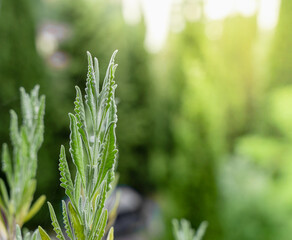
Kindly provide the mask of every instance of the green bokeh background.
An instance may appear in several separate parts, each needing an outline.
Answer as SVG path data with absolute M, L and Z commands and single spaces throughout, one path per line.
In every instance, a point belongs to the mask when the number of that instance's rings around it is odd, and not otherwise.
M 116 49 L 120 49 L 116 60 L 119 65 L 117 72 L 118 123 L 117 132 L 119 151 L 118 171 L 120 175 L 120 184 L 126 184 L 137 190 L 143 197 L 152 199 L 159 205 L 165 227 L 159 239 L 171 239 L 171 219 L 184 217 L 190 220 L 196 228 L 203 219 L 209 222 L 205 240 L 249 240 L 290 239 L 292 234 L 292 52 L 292 1 L 282 0 L 277 25 L 272 31 L 262 31 L 257 24 L 257 14 L 249 17 L 234 15 L 219 21 L 210 21 L 204 16 L 192 23 L 181 10 L 181 16 L 185 22 L 185 28 L 179 33 L 170 33 L 162 50 L 155 54 L 149 53 L 144 46 L 146 26 L 143 18 L 136 25 L 128 25 L 124 20 L 120 1 L 91 0 L 34 1 L 30 0 L 0 0 L 0 143 L 9 142 L 9 108 L 19 109 L 19 87 L 24 86 L 28 91 L 36 84 L 40 85 L 42 94 L 46 94 L 45 141 L 39 153 L 38 182 L 36 197 L 44 193 L 56 209 L 60 211 L 60 201 L 65 195 L 59 186 L 58 157 L 60 144 L 68 145 L 69 127 L 68 112 L 73 111 L 74 85 L 84 88 L 86 75 L 86 50 L 90 52 L 100 60 L 100 73 L 104 74 L 111 54 Z M 42 25 L 47 22 L 64 25 L 69 32 L 67 37 L 57 45 L 54 53 L 46 54 L 36 49 Z M 49 213 L 45 205 L 40 212 L 26 226 L 32 229 L 39 225 L 50 229 Z M 52 57 L 57 50 L 66 60 L 66 65 L 59 67 L 52 64 Z M 201 9 L 205 1 L 181 1 L 179 8 L 191 7 Z M 209 38 L 205 31 L 214 31 L 222 28 L 221 36 L 214 38 Z

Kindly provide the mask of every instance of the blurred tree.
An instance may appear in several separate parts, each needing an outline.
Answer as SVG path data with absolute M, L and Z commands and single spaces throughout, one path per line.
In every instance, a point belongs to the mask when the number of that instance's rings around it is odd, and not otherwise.
M 257 57 L 254 50 L 254 46 L 258 36 L 258 32 L 256 16 L 249 17 L 233 16 L 226 19 L 220 23 L 213 22 L 207 23 L 206 31 L 209 36 L 212 47 L 209 53 L 208 68 L 212 78 L 220 92 L 220 96 L 225 106 L 225 129 L 227 136 L 229 150 L 234 150 L 234 141 L 237 137 L 254 130 L 255 126 L 254 122 L 256 115 L 258 85 L 257 81 L 255 64 Z M 214 30 L 216 27 L 220 29 L 218 39 L 212 40 L 212 33 L 208 32 Z
M 5 85 L 1 87 L 1 100 L 10 99 L 15 96 L 15 92 L 18 91 L 19 85 L 23 85 L 25 88 L 30 89 L 43 78 L 43 74 L 44 70 L 36 50 L 35 38 L 36 34 L 36 26 L 32 2 L 27 0 L 1 0 L 0 29 L 1 33 L 0 38 L 1 49 L 0 64 L 1 81 L 5 81 Z
M 288 0 L 282 0 L 279 14 L 278 23 L 276 29 L 273 43 L 272 47 L 271 60 L 271 75 L 270 79 L 271 83 L 271 86 L 287 85 L 292 83 L 292 71 L 291 67 L 292 57 L 290 53 L 291 47 L 292 37 L 292 33 L 286 29 L 291 26 L 292 18 L 291 20 L 292 8 L 292 2 Z
M 264 62 L 254 66 L 265 68 L 265 73 L 252 84 L 252 88 L 261 87 L 260 91 L 257 91 L 256 99 L 252 99 L 256 111 L 247 123 L 253 127 L 239 135 L 234 146 L 234 153 L 230 160 L 224 164 L 219 175 L 224 210 L 223 221 L 227 239 L 272 239 L 277 238 L 288 239 L 291 234 L 291 216 L 290 212 L 292 191 L 286 187 L 290 184 L 292 171 L 291 160 L 292 156 L 291 151 L 292 138 L 291 131 L 292 113 L 290 108 L 292 101 L 292 91 L 291 84 L 292 72 L 289 66 L 292 59 L 289 53 L 289 49 L 292 39 L 287 27 L 291 22 L 292 3 L 284 0 L 281 3 L 279 21 L 273 36 L 272 44 L 265 46 L 270 47 L 269 66 Z M 265 44 L 262 38 L 259 44 Z M 261 36 L 268 36 L 261 32 Z M 268 53 L 268 48 L 264 49 Z M 245 228 L 240 227 L 244 224 Z M 240 219 L 240 222 L 234 220 Z
M 28 0 L 1 0 L 0 17 L 0 44 L 1 48 L 0 61 L 0 80 L 1 84 L 0 93 L 0 103 L 1 110 L 5 114 L 1 117 L 0 134 L 6 142 L 8 133 L 7 129 L 9 126 L 8 110 L 13 107 L 14 109 L 14 103 L 17 103 L 19 98 L 19 87 L 22 86 L 28 90 L 32 89 L 35 84 L 39 84 L 44 75 L 44 68 L 41 60 L 37 53 L 35 41 L 36 29 L 36 25 L 34 15 L 32 2 Z
M 290 141 L 292 140 L 291 127 L 291 112 L 288 107 L 284 107 L 290 105 L 292 101 L 291 93 L 292 79 L 292 71 L 291 66 L 292 58 L 290 52 L 290 47 L 292 40 L 292 34 L 286 29 L 292 22 L 291 16 L 292 10 L 292 1 L 284 0 L 281 3 L 278 22 L 272 44 L 270 59 L 269 82 L 266 92 L 267 94 L 265 110 L 269 117 L 268 127 L 273 130 L 272 134 L 281 136 L 286 138 Z
M 204 33 L 204 26 L 203 21 L 197 22 L 187 22 L 183 32 L 172 36 L 170 42 L 165 51 L 158 61 L 166 63 L 160 69 L 155 87 L 160 94 L 156 94 L 155 100 L 158 116 L 155 123 L 156 137 L 154 139 L 151 166 L 153 178 L 158 178 L 160 183 L 160 189 L 164 194 L 161 200 L 162 205 L 165 209 L 167 224 L 173 216 L 188 218 L 195 227 L 203 220 L 209 221 L 209 227 L 205 237 L 212 239 L 220 239 L 222 235 L 218 212 L 218 192 L 216 184 L 216 161 L 224 151 L 225 142 L 223 118 L 224 108 L 221 108 L 221 102 L 216 84 L 209 76 L 206 51 L 209 43 Z

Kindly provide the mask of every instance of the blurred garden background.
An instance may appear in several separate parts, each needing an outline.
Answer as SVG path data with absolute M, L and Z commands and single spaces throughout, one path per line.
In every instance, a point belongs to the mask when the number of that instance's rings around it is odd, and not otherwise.
M 291 239 L 292 231 L 292 21 L 292 0 L 28 0 L 0 0 L 0 143 L 9 142 L 9 109 L 19 109 L 19 87 L 22 86 L 29 90 L 39 83 L 41 93 L 46 95 L 45 140 L 39 154 L 37 197 L 44 193 L 60 215 L 61 209 L 60 200 L 65 198 L 64 191 L 59 185 L 58 158 L 60 144 L 68 146 L 69 124 L 68 112 L 72 112 L 76 84 L 84 89 L 87 69 L 86 50 L 90 52 L 100 60 L 101 75 L 105 73 L 110 56 L 115 49 L 119 50 L 117 61 L 119 65 L 116 75 L 119 120 L 117 130 L 119 157 L 118 161 L 119 183 L 122 189 L 130 189 L 139 200 L 136 209 L 132 206 L 117 218 L 116 239 L 172 239 L 171 218 L 188 218 L 196 229 L 202 220 L 207 220 L 209 224 L 204 240 L 250 240 Z M 40 212 L 25 226 L 31 229 L 41 225 L 50 231 L 51 227 L 48 209 L 45 205 Z M 126 199 L 125 205 L 134 204 Z

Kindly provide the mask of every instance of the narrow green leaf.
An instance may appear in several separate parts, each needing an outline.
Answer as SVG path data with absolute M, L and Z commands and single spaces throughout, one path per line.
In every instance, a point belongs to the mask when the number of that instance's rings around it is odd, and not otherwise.
M 21 127 L 20 131 L 21 135 L 21 150 L 20 148 L 21 159 L 24 161 L 21 163 L 16 163 L 23 168 L 22 169 L 18 171 L 20 171 L 23 173 L 24 170 L 26 174 L 21 175 L 22 179 L 22 181 L 20 182 L 24 183 L 24 179 L 33 177 L 35 174 L 36 173 L 29 170 L 32 170 L 28 167 L 30 163 L 29 160 L 32 153 L 30 148 L 30 144 L 31 144 L 28 138 L 27 131 L 25 127 Z
M 75 106 L 74 110 L 76 114 L 77 124 L 78 130 L 81 136 L 84 143 L 89 161 L 91 161 L 91 154 L 90 147 L 88 139 L 87 127 L 85 114 L 84 103 L 83 105 L 82 95 L 81 91 L 77 85 L 76 88 L 76 98 L 75 103 L 74 101 Z M 87 163 L 84 164 L 87 165 Z
M 92 58 L 90 53 L 88 52 L 87 51 L 88 59 L 88 70 L 86 84 L 86 90 L 85 88 L 86 93 L 85 97 L 86 101 L 86 104 L 88 107 L 91 115 L 92 121 L 95 124 L 96 114 L 96 107 L 97 101 L 96 103 L 97 96 L 95 79 L 93 67 Z M 96 127 L 94 124 L 94 130 Z
M 108 184 L 113 180 L 113 174 L 115 163 L 117 151 L 115 144 L 116 138 L 115 136 L 114 125 L 111 125 L 111 126 L 106 137 L 105 147 L 102 155 L 100 164 L 99 173 L 97 184 L 98 185 L 104 180 L 107 174 L 108 174 L 109 178 L 109 180 Z M 108 189 L 109 189 L 109 185 L 108 185 Z
M 60 185 L 65 189 L 65 193 L 72 201 L 73 197 L 74 188 L 73 183 L 71 177 L 70 171 L 68 165 L 66 158 L 66 154 L 64 146 L 62 145 L 60 150 L 59 163 L 59 169 L 61 177 L 60 179 L 61 183 Z
M 112 67 L 114 64 L 115 57 L 118 51 L 119 50 L 115 50 L 114 53 L 113 53 L 108 66 L 107 73 L 106 71 L 105 80 L 104 78 L 102 89 L 105 89 L 106 84 L 108 84 L 108 82 L 110 79 L 110 72 L 112 68 Z
M 31 239 L 34 240 L 38 240 L 39 238 L 39 231 L 37 228 L 33 233 Z
M 31 240 L 31 236 L 30 232 L 26 232 L 23 238 L 23 240 Z
M 116 110 L 115 101 L 114 97 L 116 86 L 114 79 L 114 75 L 115 67 L 118 65 L 115 65 L 110 68 L 109 75 L 111 75 L 105 78 L 108 79 L 107 83 L 105 84 L 101 94 L 102 98 L 102 116 L 99 124 L 99 128 L 100 130 L 102 126 L 105 126 L 105 131 L 108 131 L 109 126 L 116 122 L 117 121 Z M 103 141 L 104 137 L 104 133 L 101 136 L 101 141 Z
M 199 240 L 203 239 L 203 237 L 205 233 L 208 226 L 208 224 L 205 220 L 204 222 L 202 222 L 198 228 L 195 236 L 193 240 Z
M 8 181 L 9 186 L 11 187 L 13 184 L 13 177 L 12 164 L 12 160 L 11 160 L 7 144 L 3 144 L 2 151 L 2 169 L 5 173 Z
M 108 240 L 114 240 L 114 229 L 112 226 L 108 234 L 107 239 Z
M 74 187 L 74 197 L 75 201 L 72 201 L 73 204 L 76 208 L 77 210 L 77 206 L 79 205 L 79 200 L 81 196 L 82 192 L 81 194 L 81 189 L 82 187 L 80 174 L 77 171 L 76 173 Z
M 100 80 L 99 69 L 99 65 L 98 60 L 95 56 L 94 61 L 94 69 L 96 84 L 96 92 L 99 93 L 99 84 Z
M 102 217 L 101 218 L 101 223 L 99 224 L 100 226 L 97 237 L 97 240 L 101 240 L 104 235 L 107 222 L 108 212 L 106 209 L 103 213 Z
M 40 101 L 40 102 L 39 106 L 36 106 L 36 107 L 38 111 L 39 112 L 35 113 L 37 117 L 35 130 L 34 135 L 34 143 L 37 151 L 39 149 L 43 142 L 44 127 L 44 123 L 45 105 L 45 96 L 41 96 Z
M 62 200 L 62 209 L 63 221 L 65 226 L 66 232 L 68 237 L 73 240 L 73 238 L 74 240 L 72 231 L 68 216 L 67 208 L 66 204 L 64 200 Z
M 179 233 L 180 235 L 179 231 L 180 233 L 179 227 L 179 223 L 177 219 L 173 219 L 172 222 L 173 228 L 172 226 L 174 236 L 176 240 L 180 240 L 180 236 Z
M 68 204 L 68 208 L 70 216 L 71 221 L 73 226 L 74 233 L 78 240 L 85 240 L 84 230 L 84 226 L 83 226 L 79 217 L 77 213 L 71 203 L 70 201 Z
M 57 238 L 61 240 L 65 240 L 65 238 L 63 234 L 59 224 L 53 208 L 51 204 L 50 203 L 49 201 L 48 203 L 49 209 L 52 222 L 52 224 L 57 235 Z
M 77 86 L 75 86 L 76 90 L 76 98 L 74 103 L 75 107 L 74 110 L 76 114 L 76 117 L 79 124 L 80 122 L 80 127 L 82 127 L 86 128 L 85 110 L 83 102 L 82 95 L 80 88 Z
M 185 239 L 187 239 L 192 240 L 192 239 L 194 236 L 194 231 L 191 227 L 190 223 L 187 220 L 183 219 L 181 221 L 181 228 L 182 232 L 185 237 Z
M 16 240 L 22 240 L 22 236 L 21 231 L 19 225 L 14 226 L 16 227 Z
M 4 200 L 2 198 L 2 194 L 0 191 L 0 207 L 3 212 L 3 214 L 4 216 L 8 214 L 8 210 L 6 205 L 5 204 Z M 0 213 L 0 220 L 1 220 L 3 216 L 2 217 Z M 4 220 L 3 221 L 4 223 Z
M 9 198 L 8 193 L 4 182 L 1 178 L 0 180 L 0 185 L 1 193 L 3 194 L 1 194 L 3 197 L 4 203 L 7 209 L 8 207 L 9 209 Z
M 37 85 L 31 90 L 30 95 L 30 100 L 32 104 L 32 106 L 37 106 L 39 102 L 38 95 L 39 97 L 39 87 L 40 89 L 39 85 Z M 36 114 L 38 110 L 39 109 L 33 108 L 34 115 L 35 114 Z
M 40 235 L 42 240 L 51 240 L 49 236 L 41 226 L 38 227 Z
M 102 186 L 101 192 L 98 197 L 96 207 L 97 205 L 97 209 L 94 213 L 94 216 L 92 224 L 91 231 L 89 237 L 89 239 L 94 238 L 95 235 L 97 231 L 98 230 L 101 223 L 102 213 L 103 213 L 104 205 L 106 197 L 106 184 L 105 182 Z
M 22 191 L 23 192 L 16 194 L 21 196 L 20 199 L 15 199 L 17 200 L 16 209 L 16 214 L 20 213 L 23 216 L 27 214 L 27 210 L 28 210 L 33 199 L 33 195 L 35 191 L 36 187 L 36 179 L 31 179 L 22 189 Z
M 70 137 L 70 151 L 72 159 L 79 173 L 84 187 L 85 187 L 85 171 L 83 159 L 83 152 L 82 141 L 79 133 L 78 130 L 76 117 L 72 114 L 69 114 L 70 120 L 70 128 L 71 132 Z
M 11 141 L 14 147 L 18 146 L 19 144 L 20 137 L 18 127 L 18 119 L 17 115 L 14 110 L 10 110 L 10 135 Z
M 31 101 L 29 96 L 30 95 L 26 93 L 24 88 L 21 87 L 20 89 L 21 101 L 21 108 L 22 112 L 23 120 L 24 125 L 30 128 L 32 127 L 33 117 L 33 113 Z
M 24 219 L 23 222 L 24 223 L 31 219 L 40 209 L 43 205 L 44 203 L 46 198 L 45 195 L 41 195 L 43 196 L 40 196 L 37 200 L 32 206 L 27 214 Z

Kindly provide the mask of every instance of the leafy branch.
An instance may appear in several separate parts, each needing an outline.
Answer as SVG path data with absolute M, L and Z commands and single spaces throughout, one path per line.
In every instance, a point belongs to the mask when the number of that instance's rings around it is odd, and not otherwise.
M 45 109 L 45 97 L 43 96 L 39 97 L 39 86 L 36 86 L 29 95 L 23 88 L 20 89 L 21 97 L 21 108 L 23 121 L 19 130 L 17 114 L 12 109 L 10 112 L 11 117 L 10 128 L 10 136 L 13 149 L 13 153 L 11 158 L 7 144 L 3 144 L 2 157 L 2 169 L 5 173 L 10 191 L 9 195 L 4 181 L 0 178 L 0 189 L 1 193 L 0 200 L 1 215 L 0 219 L 1 239 L 14 239 L 16 235 L 16 224 L 21 226 L 36 214 L 43 204 L 45 200 L 45 196 L 41 196 L 31 207 L 31 205 L 36 187 L 37 153 L 43 142 L 44 124 L 43 120 Z
M 70 123 L 70 147 L 69 151 L 76 170 L 74 182 L 67 161 L 65 148 L 61 145 L 59 164 L 61 186 L 65 189 L 65 193 L 69 198 L 68 204 L 62 202 L 63 211 L 62 213 L 67 237 L 71 239 L 85 240 L 102 239 L 105 234 L 108 220 L 108 210 L 104 207 L 113 179 L 114 181 L 117 151 L 115 130 L 117 121 L 117 109 L 115 101 L 115 90 L 117 85 L 114 80 L 114 76 L 117 65 L 113 63 L 117 51 L 115 51 L 112 56 L 100 91 L 99 87 L 100 81 L 98 61 L 96 58 L 92 59 L 90 53 L 88 53 L 88 69 L 85 92 L 85 97 L 84 102 L 80 88 L 76 86 L 76 94 L 74 114 L 69 113 Z M 66 239 L 56 217 L 53 207 L 49 204 L 49 209 L 53 227 L 58 239 L 62 240 Z M 47 233 L 39 226 L 39 231 L 42 239 L 46 240 L 50 239 Z M 113 239 L 113 230 L 112 227 L 108 235 L 108 239 Z

